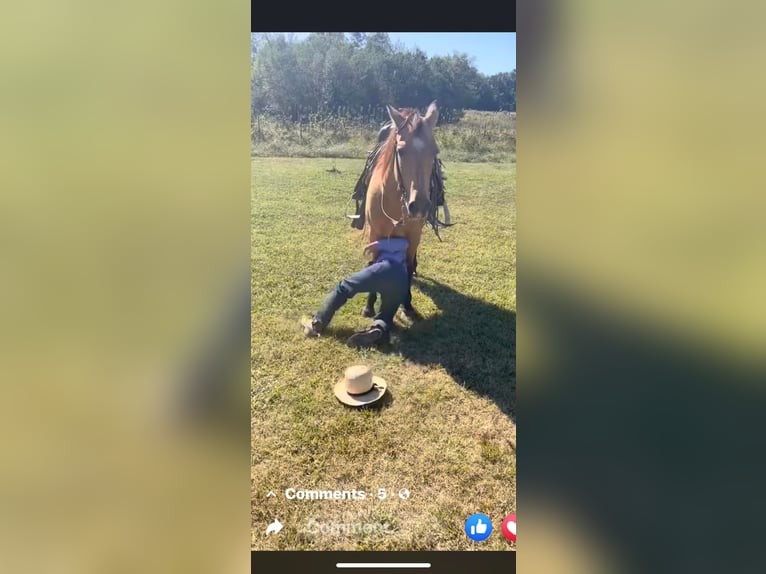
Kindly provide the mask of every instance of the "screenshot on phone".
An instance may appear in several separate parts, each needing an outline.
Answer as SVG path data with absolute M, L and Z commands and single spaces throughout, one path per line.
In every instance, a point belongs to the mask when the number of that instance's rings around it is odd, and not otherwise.
M 502 567 L 504 572 L 515 571 L 516 529 L 516 33 L 512 32 L 314 32 L 252 32 L 251 37 L 251 547 L 254 572 L 272 566 L 304 565 L 315 571 L 355 571 L 378 568 L 440 572 L 457 565 Z

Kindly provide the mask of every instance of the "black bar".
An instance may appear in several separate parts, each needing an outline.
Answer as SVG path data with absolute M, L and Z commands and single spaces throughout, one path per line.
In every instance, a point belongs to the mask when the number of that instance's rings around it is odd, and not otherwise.
M 420 11 L 427 15 L 420 17 L 403 17 L 401 9 L 384 10 L 376 9 L 374 18 L 367 17 L 368 9 L 358 3 L 328 5 L 320 2 L 299 4 L 273 3 L 266 8 L 263 3 L 251 0 L 251 32 L 376 32 L 380 31 L 401 32 L 449 31 L 454 32 L 516 32 L 516 0 L 502 3 L 499 8 L 493 4 L 471 3 L 469 9 L 452 10 L 447 4 L 434 5 L 432 10 L 425 6 Z
M 316 574 L 390 573 L 401 572 L 431 574 L 458 572 L 464 573 L 486 568 L 488 572 L 501 572 L 505 574 L 514 574 L 516 570 L 516 551 L 445 551 L 441 552 L 433 551 L 416 552 L 404 551 L 397 552 L 353 551 L 349 552 L 337 551 L 252 551 L 251 556 L 251 573 L 260 573 L 294 571 L 309 572 Z M 430 568 L 359 568 L 340 569 L 335 566 L 339 563 L 430 563 Z

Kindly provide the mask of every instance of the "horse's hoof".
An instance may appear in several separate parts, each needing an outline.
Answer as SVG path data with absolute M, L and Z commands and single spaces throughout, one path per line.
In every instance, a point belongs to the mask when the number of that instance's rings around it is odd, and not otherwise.
M 362 312 L 362 316 L 366 318 L 371 318 L 375 316 L 375 314 L 374 310 L 369 308 L 370 307 L 365 307 Z

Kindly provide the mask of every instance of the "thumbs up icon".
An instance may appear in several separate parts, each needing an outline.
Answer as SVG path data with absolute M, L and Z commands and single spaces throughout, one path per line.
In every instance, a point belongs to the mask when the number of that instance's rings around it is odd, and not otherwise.
M 483 522 L 481 518 L 479 518 L 476 524 L 471 526 L 471 533 L 474 535 L 478 534 L 481 535 L 485 534 L 487 530 L 487 524 Z
M 465 531 L 469 538 L 475 541 L 482 541 L 487 539 L 490 535 L 492 531 L 492 522 L 486 515 L 480 514 L 474 514 L 465 522 Z

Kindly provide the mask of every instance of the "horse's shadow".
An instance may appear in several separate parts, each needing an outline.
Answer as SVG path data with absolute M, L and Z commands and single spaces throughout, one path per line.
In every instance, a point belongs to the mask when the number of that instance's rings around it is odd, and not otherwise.
M 460 384 L 478 394 L 494 401 L 501 410 L 515 422 L 516 368 L 516 316 L 514 312 L 461 293 L 444 284 L 421 275 L 414 279 L 414 283 L 422 293 L 431 298 L 440 311 L 435 315 L 412 324 L 409 328 L 400 330 L 398 345 L 391 345 L 389 349 L 416 363 L 424 365 L 440 365 Z
M 411 322 L 409 328 L 397 329 L 391 343 L 381 346 L 379 350 L 384 353 L 398 353 L 410 361 L 423 365 L 440 365 L 460 384 L 481 396 L 489 398 L 508 416 L 515 422 L 516 382 L 516 316 L 514 312 L 461 293 L 444 284 L 419 274 L 412 282 L 421 292 L 430 297 L 439 310 L 437 315 Z M 354 329 L 341 327 L 330 330 L 327 334 L 343 342 L 354 333 Z

